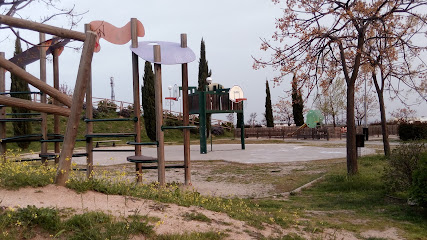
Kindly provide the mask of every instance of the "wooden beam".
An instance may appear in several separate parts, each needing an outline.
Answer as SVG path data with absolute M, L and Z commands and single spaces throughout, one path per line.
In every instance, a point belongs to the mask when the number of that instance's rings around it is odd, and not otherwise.
M 2 96 L 0 96 L 0 103 L 1 105 L 5 105 L 13 107 L 19 107 L 35 111 L 44 112 L 52 114 L 57 114 L 59 115 L 68 117 L 71 113 L 70 109 L 62 107 L 51 105 L 53 104 L 45 104 L 33 102 L 34 101 L 25 100 L 17 98 Z
M 164 144 L 164 134 L 161 128 L 163 124 L 162 86 L 161 64 L 154 63 L 155 81 L 155 103 L 156 125 L 156 139 L 158 143 L 157 151 L 158 165 L 158 179 L 160 186 L 165 186 L 165 167 Z M 154 62 L 162 62 L 161 61 L 161 52 L 160 45 L 153 45 L 154 55 Z
M 187 63 L 181 64 L 182 72 L 182 93 L 183 115 L 183 126 L 189 126 L 189 116 L 188 93 L 188 67 Z M 184 175 L 185 185 L 191 185 L 191 172 L 190 149 L 190 129 L 183 129 L 184 139 Z M 187 34 L 181 34 L 181 48 L 187 48 Z
M 90 67 L 89 72 L 90 70 L 89 76 L 87 79 L 86 100 L 86 118 L 89 119 L 93 119 L 93 112 L 92 91 L 92 70 Z M 86 142 L 87 164 L 87 177 L 88 179 L 92 178 L 93 174 L 93 138 L 88 138 Z M 93 122 L 89 121 L 86 124 L 86 134 L 89 135 L 93 134 Z M 86 24 L 84 25 L 85 29 L 85 32 L 90 31 L 90 24 Z
M 53 26 L 32 21 L 16 18 L 4 15 L 0 15 L 0 24 L 4 24 L 12 27 L 31 30 L 58 36 L 59 37 L 72 39 L 81 41 L 85 41 L 86 37 L 84 33 L 57 27 Z
M 84 97 L 86 92 L 87 80 L 90 76 L 92 59 L 96 40 L 96 33 L 87 30 L 86 35 L 86 40 L 84 44 L 80 61 L 73 97 L 73 104 L 71 107 L 71 113 L 67 123 L 66 131 L 64 137 L 64 141 L 61 153 L 55 181 L 59 186 L 65 186 L 71 169 L 71 162 L 74 149 L 77 132 L 83 106 Z
M 49 85 L 41 81 L 40 80 L 24 70 L 17 65 L 9 61 L 3 57 L 0 57 L 0 66 L 4 68 L 8 71 L 12 73 L 13 73 L 27 82 L 40 90 L 45 94 L 47 94 L 56 99 L 65 105 L 69 107 L 71 107 L 72 103 L 72 101 L 70 97 L 63 93 L 62 93 Z

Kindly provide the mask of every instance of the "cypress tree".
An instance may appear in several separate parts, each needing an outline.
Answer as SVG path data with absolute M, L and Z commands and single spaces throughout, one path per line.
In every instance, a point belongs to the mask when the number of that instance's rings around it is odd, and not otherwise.
M 200 56 L 199 63 L 198 82 L 198 91 L 205 91 L 206 87 L 208 84 L 206 80 L 206 78 L 210 76 L 211 75 L 211 71 L 209 71 L 208 64 L 207 59 L 206 61 L 205 43 L 203 39 L 203 37 L 201 41 Z
M 273 112 L 271 102 L 271 98 L 269 85 L 267 79 L 266 81 L 266 93 L 265 110 L 265 116 L 267 127 L 274 127 L 274 123 Z
M 142 99 L 143 113 L 144 123 L 147 135 L 152 141 L 156 141 L 156 130 L 155 107 L 155 100 L 154 79 L 155 79 L 151 63 L 147 61 L 145 63 L 143 81 L 144 86 L 142 90 Z
M 11 74 L 11 83 L 10 92 L 26 92 L 28 93 L 11 94 L 11 97 L 23 99 L 31 101 L 30 89 L 28 83 L 19 77 L 12 73 Z M 21 122 L 12 122 L 14 135 L 19 136 L 28 135 L 32 133 L 32 129 L 31 122 L 19 121 Z M 16 115 L 12 115 L 12 118 L 30 118 L 30 116 L 23 115 L 23 114 L 32 112 L 24 108 L 11 107 L 12 114 L 16 113 Z M 22 53 L 22 49 L 20 40 L 18 32 L 18 36 L 15 43 L 15 51 L 14 56 L 18 55 Z M 31 142 L 17 142 L 18 146 L 23 149 L 27 149 Z M 26 68 L 23 66 L 21 67 L 24 69 Z
M 304 108 L 303 103 L 301 92 L 298 88 L 296 77 L 295 73 L 292 82 L 292 104 L 294 121 L 296 125 L 297 126 L 301 126 L 304 124 L 303 109 Z
M 210 69 L 209 71 L 208 63 L 206 59 L 205 40 L 204 42 L 203 37 L 201 41 L 200 56 L 199 62 L 198 83 L 198 91 L 206 91 L 206 87 L 208 84 L 206 80 L 206 79 L 212 75 L 212 71 Z M 211 114 L 206 114 L 206 130 L 209 137 L 211 126 Z

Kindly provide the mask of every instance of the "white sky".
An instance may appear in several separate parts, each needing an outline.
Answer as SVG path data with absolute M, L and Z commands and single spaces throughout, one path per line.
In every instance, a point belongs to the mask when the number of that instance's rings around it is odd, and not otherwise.
M 152 40 L 163 41 L 179 42 L 181 33 L 188 33 L 188 46 L 195 52 L 197 60 L 189 64 L 189 86 L 197 86 L 198 62 L 200 55 L 200 42 L 203 36 L 206 43 L 206 56 L 213 73 L 213 81 L 221 84 L 227 88 L 237 84 L 241 86 L 248 100 L 245 106 L 245 120 L 249 120 L 249 113 L 257 112 L 259 122 L 263 118 L 265 99 L 265 80 L 270 79 L 277 74 L 270 68 L 259 70 L 252 70 L 253 61 L 251 56 L 260 57 L 265 53 L 260 50 L 260 37 L 270 39 L 275 29 L 274 25 L 275 19 L 281 16 L 280 6 L 274 4 L 269 0 L 179 0 L 160 0 L 152 1 L 142 0 L 136 1 L 126 0 L 116 1 L 110 0 L 98 1 L 80 0 L 68 1 L 62 0 L 63 4 L 75 4 L 76 10 L 80 12 L 89 11 L 75 30 L 83 30 L 83 24 L 96 20 L 104 20 L 118 27 L 123 27 L 133 16 L 141 21 L 145 28 L 146 35 L 138 41 L 148 41 Z M 131 52 L 128 44 L 120 46 L 101 40 L 101 51 L 95 54 L 93 60 L 93 97 L 110 98 L 110 77 L 114 77 L 115 83 L 115 96 L 116 100 L 132 102 L 132 81 Z M 65 49 L 60 58 L 60 82 L 73 87 L 76 77 L 80 54 L 71 49 Z M 162 66 L 163 88 L 163 97 L 169 96 L 168 85 L 181 84 L 181 66 Z M 4 39 L 8 33 L 10 37 L 0 43 L 0 51 L 6 52 L 6 58 L 11 58 L 13 54 L 15 37 L 2 29 L 0 37 L 0 41 Z M 290 82 L 283 82 L 280 87 L 272 88 L 274 84 L 270 83 L 273 104 L 278 100 L 278 96 L 284 96 L 283 91 L 290 86 Z M 33 20 L 37 20 L 33 12 L 42 12 L 46 10 L 35 5 L 21 13 L 23 17 L 30 16 Z M 37 61 L 26 68 L 32 75 L 39 76 L 39 66 Z M 31 34 L 21 30 L 21 34 L 34 43 L 38 42 L 38 34 Z M 418 110 L 418 115 L 427 115 L 427 104 L 412 108 Z M 67 28 L 67 22 L 63 19 L 59 21 L 52 21 L 48 24 Z M 387 105 L 387 113 L 403 106 L 396 103 Z M 48 62 L 48 83 L 52 85 L 52 65 Z M 142 80 L 144 61 L 140 58 L 140 76 L 142 85 Z M 179 111 L 179 102 L 175 102 L 171 110 Z M 224 119 L 226 115 L 215 115 L 212 117 Z M 169 103 L 164 100 L 164 108 L 169 109 Z M 6 89 L 11 85 L 8 80 Z M 82 43 L 73 43 L 74 47 Z M 7 74 L 6 79 L 11 79 Z

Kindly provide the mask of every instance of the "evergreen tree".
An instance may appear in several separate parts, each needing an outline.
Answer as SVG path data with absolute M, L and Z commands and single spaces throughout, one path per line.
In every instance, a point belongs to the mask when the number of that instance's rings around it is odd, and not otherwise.
M 297 81 L 295 73 L 292 82 L 292 104 L 294 120 L 296 126 L 300 126 L 304 124 L 303 109 L 304 108 L 303 103 L 301 92 L 298 88 Z
M 203 39 L 203 37 L 201 41 L 200 56 L 199 63 L 198 82 L 198 91 L 205 91 L 207 84 L 208 86 L 207 80 L 206 82 L 207 77 L 211 76 L 212 72 L 209 69 L 207 59 L 206 61 L 205 43 Z
M 11 97 L 23 99 L 31 101 L 30 89 L 28 83 L 19 77 L 12 73 L 11 74 L 11 83 L 10 92 L 26 92 L 28 93 L 11 94 Z M 28 135 L 32 133 L 32 129 L 31 122 L 19 121 L 21 122 L 12 122 L 14 135 L 19 136 Z M 12 118 L 30 118 L 29 114 L 28 116 L 24 115 L 23 114 L 32 112 L 24 108 L 12 107 L 12 113 L 17 115 L 12 115 Z M 20 43 L 19 32 L 15 44 L 15 51 L 14 56 L 18 55 L 22 53 L 21 42 Z M 27 149 L 31 142 L 17 142 L 18 146 L 23 149 Z M 21 67 L 24 69 L 26 67 Z
M 209 71 L 208 63 L 206 59 L 205 43 L 203 39 L 203 37 L 201 41 L 200 56 L 199 62 L 198 83 L 198 91 L 206 91 L 206 87 L 208 84 L 206 80 L 206 79 L 212 75 L 212 71 L 210 69 Z M 207 134 L 209 137 L 211 126 L 211 114 L 206 114 L 206 128 Z
M 267 79 L 266 82 L 266 93 L 265 110 L 265 115 L 266 123 L 267 127 L 274 127 L 274 123 L 273 112 L 272 108 L 270 90 L 269 85 Z
M 155 79 L 151 63 L 147 61 L 145 63 L 143 81 L 144 86 L 142 90 L 142 99 L 143 115 L 145 127 L 147 135 L 152 141 L 156 141 L 156 130 L 155 107 L 155 98 L 154 81 Z

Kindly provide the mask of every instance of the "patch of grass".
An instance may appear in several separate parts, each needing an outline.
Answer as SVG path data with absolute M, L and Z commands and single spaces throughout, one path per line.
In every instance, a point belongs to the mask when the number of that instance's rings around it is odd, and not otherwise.
M 207 232 L 203 233 L 196 232 L 192 233 L 180 234 L 175 234 L 159 235 L 152 239 L 157 240 L 219 240 L 223 239 L 228 236 L 227 235 L 226 233 L 216 232 Z
M 190 221 L 195 221 L 211 223 L 213 221 L 205 215 L 201 213 L 196 213 L 198 212 L 192 213 L 186 212 L 186 213 L 181 216 L 183 216 L 185 220 Z
M 0 161 L 0 187 L 11 189 L 18 189 L 22 187 L 28 187 L 26 186 L 37 187 L 45 186 L 52 183 L 54 179 L 56 172 L 56 166 L 44 166 L 39 163 L 29 162 L 15 162 L 14 159 L 20 159 L 19 154 L 15 154 L 9 150 L 6 154 L 8 156 L 6 161 Z
M 425 209 L 413 206 L 409 206 L 404 202 L 391 201 L 386 194 L 382 174 L 386 162 L 385 158 L 377 156 L 367 156 L 359 159 L 359 174 L 352 176 L 347 176 L 345 167 L 334 169 L 320 182 L 296 195 L 290 197 L 290 201 L 258 200 L 256 201 L 261 211 L 268 212 L 275 222 L 284 227 L 289 226 L 302 226 L 311 233 L 314 228 L 320 231 L 325 228 L 344 229 L 357 233 L 375 227 L 375 229 L 384 229 L 392 227 L 402 230 L 407 239 L 421 239 L 427 235 L 427 221 Z
M 112 216 L 101 212 L 89 212 L 72 216 L 65 220 L 61 219 L 59 210 L 51 208 L 37 208 L 34 206 L 27 206 L 29 207 L 16 209 L 12 208 L 0 211 L 0 239 L 31 239 L 38 235 L 51 238 L 54 237 L 69 239 L 97 239 L 101 240 L 108 239 L 128 239 L 134 235 L 152 236 L 154 232 L 152 226 L 150 226 L 145 218 L 140 216 L 136 216 L 121 220 L 116 219 Z
M 283 236 L 278 237 L 262 238 L 264 240 L 305 240 L 305 238 L 301 237 L 296 234 L 292 233 L 288 234 L 287 234 Z

